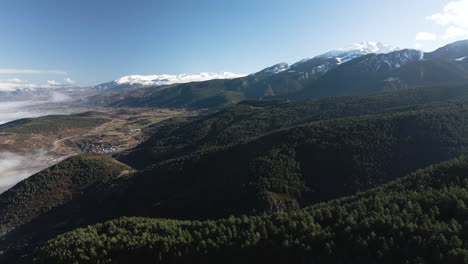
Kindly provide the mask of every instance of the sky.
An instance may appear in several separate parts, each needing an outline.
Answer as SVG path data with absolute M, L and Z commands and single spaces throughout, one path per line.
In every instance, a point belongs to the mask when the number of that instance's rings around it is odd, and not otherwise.
M 59 86 L 85 86 L 98 84 L 131 74 L 193 74 L 201 72 L 228 72 L 248 74 L 280 62 L 293 62 L 362 41 L 379 41 L 404 48 L 415 48 L 429 51 L 457 40 L 468 39 L 468 0 L 449 1 L 445 0 L 330 0 L 324 1 L 294 0 L 93 0 L 0 0 L 0 88 L 13 90 L 19 87 L 48 88 Z

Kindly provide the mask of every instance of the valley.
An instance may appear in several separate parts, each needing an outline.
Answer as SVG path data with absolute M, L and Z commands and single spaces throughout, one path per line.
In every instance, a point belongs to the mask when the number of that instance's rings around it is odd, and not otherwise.
M 0 125 L 0 263 L 110 264 L 145 263 L 356 263 L 450 263 L 465 264 L 468 259 L 468 188 L 468 64 L 462 58 L 468 55 L 468 40 L 455 42 L 430 52 L 399 48 L 375 42 L 364 42 L 289 64 L 279 63 L 249 75 L 204 73 L 196 75 L 131 75 L 75 92 L 67 87 L 60 91 L 73 100 L 27 106 L 43 113 L 61 108 L 69 110 L 65 115 L 50 114 L 19 119 Z
M 82 153 L 96 153 L 110 155 L 135 146 L 145 140 L 160 121 L 174 117 L 184 118 L 198 115 L 198 112 L 190 112 L 185 110 L 153 109 L 134 109 L 126 110 L 100 109 L 99 112 L 85 112 L 80 114 L 47 116 L 31 119 L 23 119 L 0 125 L 0 155 L 3 155 L 3 168 L 0 168 L 0 182 L 5 181 L 7 185 L 0 184 L 0 192 L 11 186 L 19 180 L 23 179 L 32 174 L 55 164 L 70 156 Z M 20 177 L 13 177 L 12 175 L 22 172 Z M 11 181 L 7 180 L 10 176 L 16 180 Z M 25 163 L 29 164 L 25 170 Z

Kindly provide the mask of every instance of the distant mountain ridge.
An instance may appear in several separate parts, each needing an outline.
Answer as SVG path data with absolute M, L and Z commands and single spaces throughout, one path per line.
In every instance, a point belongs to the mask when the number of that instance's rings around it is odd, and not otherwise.
M 316 57 L 329 58 L 335 58 L 341 63 L 343 63 L 358 57 L 373 53 L 376 54 L 388 53 L 400 50 L 400 48 L 395 46 L 387 45 L 380 42 L 362 41 L 364 42 L 357 43 L 347 47 L 331 51 L 318 56 Z M 311 59 L 305 59 L 295 64 L 299 64 Z
M 148 86 L 160 86 L 183 83 L 194 82 L 198 82 L 211 80 L 216 79 L 231 79 L 243 77 L 246 75 L 244 74 L 237 74 L 228 72 L 218 73 L 213 73 L 203 72 L 198 74 L 186 74 L 172 75 L 168 74 L 154 75 L 131 75 L 122 77 L 110 82 L 101 84 L 94 87 L 100 90 L 122 90 L 125 88 L 136 88 Z
M 363 42 L 349 47 L 328 52 L 309 59 L 305 59 L 293 64 L 280 63 L 243 77 L 231 79 L 222 79 L 157 86 L 148 86 L 128 92 L 128 84 L 109 90 L 117 93 L 96 96 L 89 100 L 95 104 L 122 107 L 184 107 L 197 109 L 204 108 L 213 108 L 235 103 L 247 99 L 283 98 L 293 99 L 320 98 L 324 97 L 368 93 L 391 89 L 399 89 L 415 86 L 462 84 L 468 84 L 468 41 L 460 41 L 448 45 L 429 53 L 412 49 L 402 49 L 377 42 Z
M 205 109 L 198 115 L 155 122 L 148 120 L 151 137 L 135 147 L 111 156 L 81 155 L 67 159 L 26 179 L 0 195 L 0 263 L 221 263 L 288 263 L 467 263 L 468 257 L 468 157 L 468 41 L 460 41 L 428 53 L 417 50 L 396 48 L 379 43 L 369 42 L 330 52 L 292 64 L 279 63 L 258 72 L 237 78 L 217 78 L 201 81 L 199 76 L 127 76 L 114 81 L 115 87 L 92 88 L 103 93 L 88 100 L 112 107 L 155 107 Z M 33 122 L 38 120 L 21 120 L 3 125 L 5 132 L 26 132 L 30 134 L 64 128 L 62 122 Z M 112 122 L 106 128 L 113 132 L 119 128 L 110 128 L 117 120 L 109 117 L 95 122 Z M 158 109 L 134 109 L 145 114 Z M 115 111 L 127 116 L 129 108 Z
M 240 78 L 246 76 L 245 74 L 238 74 L 229 72 L 215 73 L 202 72 L 198 74 L 185 74 L 173 75 L 169 74 L 153 75 L 134 75 L 124 76 L 115 80 L 95 86 L 98 90 L 108 90 L 125 86 L 129 88 L 136 88 L 148 86 L 160 86 L 183 83 L 207 81 L 214 79 L 229 79 Z M 388 45 L 378 42 L 365 41 L 363 42 L 357 43 L 345 48 L 334 50 L 315 57 L 325 58 L 329 59 L 332 58 L 336 59 L 338 63 L 342 63 L 358 57 L 372 53 L 386 53 L 398 50 L 400 49 L 394 46 Z M 264 74 L 273 75 L 288 70 L 293 66 L 299 65 L 313 59 L 314 58 L 307 58 L 293 64 L 290 64 L 283 62 L 264 69 L 251 75 Z
M 443 86 L 405 89 L 364 96 L 352 96 L 290 102 L 286 100 L 269 100 L 247 101 L 195 120 L 181 120 L 162 124 L 148 141 L 120 158 L 124 163 L 143 170 L 121 176 L 121 172 L 132 170 L 107 157 L 93 158 L 77 165 L 68 160 L 28 180 L 0 196 L 0 202 L 18 201 L 15 206 L 6 208 L 10 214 L 2 214 L 0 225 L 6 233 L 0 247 L 10 245 L 33 245 L 34 241 L 44 241 L 60 233 L 122 216 L 143 216 L 188 219 L 202 219 L 261 212 L 280 212 L 295 209 L 364 190 L 431 164 L 467 154 L 468 113 L 464 108 L 468 94 L 467 86 Z M 78 169 L 88 171 L 97 171 L 83 181 L 73 179 Z M 54 194 L 79 193 L 69 198 Z M 67 185 L 70 178 L 76 185 Z M 32 248 L 24 248 L 25 252 L 32 252 Z M 34 184 L 37 179 L 45 183 Z M 115 174 L 107 174 L 114 168 Z

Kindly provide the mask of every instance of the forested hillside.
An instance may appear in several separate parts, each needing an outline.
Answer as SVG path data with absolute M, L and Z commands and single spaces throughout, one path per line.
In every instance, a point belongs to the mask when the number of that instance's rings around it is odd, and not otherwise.
M 156 163 L 144 170 L 115 180 L 110 184 L 100 186 L 82 197 L 78 202 L 80 211 L 77 215 L 75 203 L 56 208 L 52 213 L 56 221 L 70 224 L 65 230 L 78 224 L 91 223 L 121 216 L 144 216 L 189 219 L 202 219 L 271 211 L 286 211 L 355 193 L 386 182 L 428 165 L 463 155 L 468 153 L 468 143 L 465 136 L 468 132 L 468 111 L 461 105 L 456 105 L 396 113 L 327 120 L 315 122 L 282 130 L 230 146 L 212 148 Z M 70 215 L 79 216 L 80 221 L 70 221 Z M 30 224 L 43 226 L 44 221 L 37 221 Z
M 0 264 L 395 264 L 468 264 L 468 0 L 420 1 L 203 1 L 122 1 L 0 0 Z M 359 37 L 361 42 L 346 45 Z
M 321 99 L 297 101 L 276 100 L 244 101 L 234 106 L 228 107 L 216 113 L 194 122 L 170 122 L 155 133 L 151 138 L 134 149 L 122 153 L 117 156 L 118 159 L 136 168 L 140 169 L 159 161 L 215 146 L 223 146 L 238 143 L 279 129 L 322 120 L 363 115 L 398 112 L 446 105 L 451 101 L 459 101 L 461 105 L 468 96 L 468 86 L 463 84 L 458 86 L 444 86 L 424 87 L 377 93 L 369 95 L 336 97 Z
M 74 129 L 89 128 L 95 127 L 102 124 L 110 121 L 110 117 L 104 113 L 94 112 L 87 112 L 87 113 L 71 115 L 57 115 L 35 118 L 29 118 L 21 119 L 0 125 L 0 133 L 7 133 L 30 134 L 32 133 L 55 134 L 68 130 Z
M 363 193 L 292 212 L 254 216 L 231 217 L 214 221 L 183 221 L 129 217 L 117 219 L 64 234 L 50 241 L 29 256 L 33 263 L 150 263 L 256 263 L 261 262 L 286 263 L 466 263 L 468 259 L 467 228 L 468 176 L 468 158 L 461 158 L 426 168 L 394 182 Z
M 0 196 L 0 205 L 4 204 L 5 217 L 0 219 L 5 231 L 14 230 L 5 234 L 0 244 L 7 252 L 6 257 L 14 264 L 18 256 L 30 251 L 39 243 L 76 228 L 92 225 L 125 216 L 166 218 L 201 221 L 245 214 L 250 215 L 254 225 L 272 213 L 285 213 L 298 210 L 324 202 L 365 191 L 430 165 L 468 154 L 468 117 L 467 102 L 468 86 L 422 87 L 377 93 L 363 96 L 350 96 L 300 101 L 274 100 L 244 101 L 220 111 L 194 120 L 167 120 L 153 128 L 155 135 L 135 149 L 117 156 L 119 160 L 141 170 L 137 172 L 105 156 L 78 157 L 65 161 L 26 180 Z M 315 247 L 319 244 L 327 245 L 331 255 L 303 254 L 305 261 L 313 256 L 318 261 L 338 261 L 330 256 L 355 258 L 354 253 L 338 251 L 329 240 L 322 244 L 325 234 L 336 243 L 334 235 L 323 233 L 317 237 Z M 115 222 L 142 225 L 132 222 L 154 223 L 186 223 L 197 226 L 200 222 L 180 222 L 126 218 Z M 233 240 L 233 247 L 223 246 L 213 260 L 227 252 L 239 252 L 239 262 L 251 254 L 235 247 L 237 237 Z M 293 242 L 275 239 L 260 246 L 275 259 L 267 245 L 281 241 L 289 245 Z M 284 249 L 280 246 L 281 255 L 295 254 L 297 247 Z M 187 259 L 203 256 L 196 252 L 201 248 L 197 246 Z M 306 209 L 299 217 L 311 220 Z M 73 166 L 84 162 L 82 173 Z M 362 236 L 364 242 L 374 244 L 375 240 Z M 96 261 L 95 256 L 86 256 L 90 262 Z M 114 251 L 105 249 L 107 253 L 95 253 L 104 256 Z M 134 248 L 136 253 L 147 258 L 145 254 Z M 443 189 L 437 195 L 445 196 L 447 192 Z M 439 261 L 447 260 L 445 251 Z M 283 229 L 276 235 L 287 236 Z M 126 253 L 117 254 L 127 261 Z M 240 232 L 239 242 L 247 234 Z M 154 230 L 148 229 L 149 234 L 157 234 Z M 343 244 L 341 232 L 337 238 Z M 160 256 L 166 261 L 168 255 Z M 330 233 L 331 227 L 323 230 Z M 403 221 L 410 221 L 414 215 Z
M 71 200 L 81 196 L 87 189 L 99 184 L 102 184 L 122 175 L 132 172 L 133 169 L 108 157 L 99 155 L 80 155 L 65 160 L 58 164 L 40 172 L 19 183 L 7 191 L 0 195 L 0 235 L 4 235 L 8 231 L 28 222 L 32 220 L 36 217 L 46 213 L 54 208 L 62 205 Z
M 125 197 L 113 211 L 129 208 L 123 215 L 143 215 L 163 217 L 179 217 L 188 218 L 209 216 L 216 217 L 226 215 L 268 210 L 287 210 L 354 193 L 385 182 L 431 164 L 467 154 L 468 144 L 465 136 L 468 132 L 468 112 L 461 106 L 455 106 L 380 115 L 357 117 L 320 121 L 283 130 L 232 146 L 209 149 L 152 165 L 131 179 L 130 183 L 125 184 Z

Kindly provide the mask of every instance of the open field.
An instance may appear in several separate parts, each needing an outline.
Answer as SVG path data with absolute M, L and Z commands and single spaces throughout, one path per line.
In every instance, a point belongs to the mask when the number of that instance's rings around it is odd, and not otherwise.
M 53 165 L 72 155 L 83 153 L 89 153 L 112 154 L 135 146 L 149 137 L 155 124 L 163 120 L 174 117 L 180 117 L 197 115 L 199 113 L 182 110 L 156 109 L 140 109 L 102 109 L 97 112 L 88 112 L 80 114 L 66 115 L 55 115 L 36 118 L 17 120 L 0 126 L 0 153 L 2 157 L 2 168 L 0 168 L 0 193 L 17 182 L 43 169 Z

